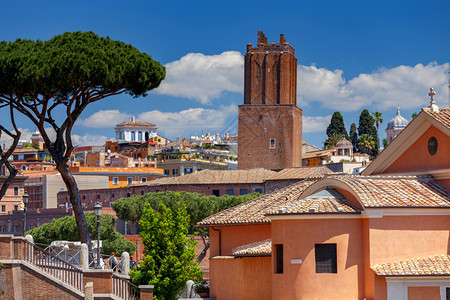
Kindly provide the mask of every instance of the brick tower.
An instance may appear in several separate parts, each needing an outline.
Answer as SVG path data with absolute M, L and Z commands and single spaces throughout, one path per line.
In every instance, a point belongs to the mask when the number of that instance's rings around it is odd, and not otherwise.
M 295 49 L 287 43 L 285 37 L 281 34 L 279 43 L 268 43 L 266 38 L 262 31 L 258 31 L 258 46 L 254 48 L 248 43 L 245 61 L 244 104 L 239 106 L 238 128 L 238 169 L 246 169 L 261 168 L 278 170 L 289 167 L 301 167 L 302 141 L 302 111 L 296 105 L 297 73 L 297 60 L 295 56 Z

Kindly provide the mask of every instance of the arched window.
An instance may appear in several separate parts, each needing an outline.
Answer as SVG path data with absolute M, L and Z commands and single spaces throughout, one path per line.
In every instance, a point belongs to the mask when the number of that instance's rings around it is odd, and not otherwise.
M 148 141 L 149 139 L 149 133 L 147 132 L 145 132 L 145 141 Z
M 26 165 L 22 165 L 21 169 L 23 170 L 27 170 L 27 169 Z
M 133 130 L 131 133 L 131 141 L 135 141 L 135 133 Z
M 142 132 L 138 132 L 138 141 L 142 141 Z

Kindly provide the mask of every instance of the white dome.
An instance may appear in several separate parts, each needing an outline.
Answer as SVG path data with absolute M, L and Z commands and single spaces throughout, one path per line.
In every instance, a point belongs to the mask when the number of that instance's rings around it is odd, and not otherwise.
M 405 128 L 408 124 L 409 123 L 405 118 L 401 116 L 399 108 L 398 108 L 396 116 L 391 120 L 389 122 L 387 126 L 386 130 L 401 130 Z

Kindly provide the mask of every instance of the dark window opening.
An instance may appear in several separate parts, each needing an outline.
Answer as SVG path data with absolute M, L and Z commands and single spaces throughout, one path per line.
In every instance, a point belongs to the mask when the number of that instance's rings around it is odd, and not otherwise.
M 226 192 L 227 195 L 229 195 L 233 196 L 234 194 L 234 190 L 232 189 L 227 189 Z
M 258 193 L 262 194 L 262 189 L 255 189 L 255 192 Z
M 220 190 L 212 190 L 212 195 L 219 197 L 220 195 Z
M 317 273 L 337 273 L 337 249 L 336 244 L 316 244 L 315 247 L 316 272 Z
M 274 245 L 275 247 L 275 273 L 278 274 L 282 274 L 283 272 L 283 244 L 276 244 Z
M 247 193 L 247 189 L 240 189 L 240 195 L 246 195 Z
M 127 197 L 131 197 L 131 193 L 127 193 Z

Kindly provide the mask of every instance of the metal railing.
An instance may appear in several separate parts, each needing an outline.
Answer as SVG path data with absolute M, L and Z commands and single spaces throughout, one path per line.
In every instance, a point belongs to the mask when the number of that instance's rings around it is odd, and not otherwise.
M 26 240 L 15 240 L 14 243 L 17 243 L 19 247 L 15 247 L 17 250 L 16 257 L 21 258 L 39 269 L 65 283 L 73 287 L 82 292 L 84 292 L 83 277 L 83 271 L 79 268 L 69 263 L 47 251 Z
M 116 296 L 121 299 L 128 300 L 135 300 L 140 298 L 140 296 L 139 287 L 135 285 L 130 282 L 129 278 L 124 278 L 120 275 L 116 274 L 113 274 L 112 279 L 112 294 Z

